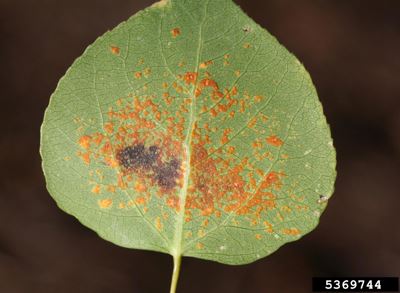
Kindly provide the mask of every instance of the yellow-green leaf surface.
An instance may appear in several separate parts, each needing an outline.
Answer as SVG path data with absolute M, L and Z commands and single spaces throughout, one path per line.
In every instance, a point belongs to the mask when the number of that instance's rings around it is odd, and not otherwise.
M 268 255 L 285 243 L 298 239 L 316 226 L 332 192 L 335 178 L 335 154 L 329 129 L 311 79 L 301 63 L 272 37 L 267 31 L 257 25 L 230 0 L 167 0 L 158 3 L 138 13 L 98 39 L 76 60 L 62 79 L 52 97 L 42 127 L 41 151 L 48 190 L 61 208 L 95 231 L 103 238 L 121 246 L 207 259 L 229 264 L 244 264 Z

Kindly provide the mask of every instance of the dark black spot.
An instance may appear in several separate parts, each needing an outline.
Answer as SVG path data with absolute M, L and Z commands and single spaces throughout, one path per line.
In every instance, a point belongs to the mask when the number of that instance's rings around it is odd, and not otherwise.
M 156 184 L 165 190 L 170 190 L 177 185 L 177 180 L 180 175 L 180 167 L 181 163 L 178 159 L 173 159 L 168 162 L 162 162 L 161 158 L 161 152 L 160 148 L 154 145 L 147 148 L 142 144 L 137 144 L 135 145 L 126 147 L 117 153 L 117 159 L 120 165 L 128 172 L 137 172 L 149 178 L 152 178 Z
M 249 26 L 245 26 L 241 29 L 243 29 L 243 32 L 248 33 L 250 33 L 252 30 L 253 29 Z
M 124 168 L 129 169 L 143 169 L 148 170 L 152 168 L 156 161 L 159 156 L 160 152 L 158 146 L 152 146 L 147 149 L 143 144 L 139 144 L 127 147 L 122 150 L 117 154 L 117 158 L 119 162 Z
M 322 203 L 328 201 L 329 197 L 328 199 L 328 196 L 324 195 L 319 195 L 318 203 Z
M 155 179 L 158 185 L 164 189 L 171 189 L 176 186 L 177 182 L 178 177 L 179 179 L 180 173 L 180 163 L 178 160 L 174 159 L 169 162 L 162 166 L 161 166 L 155 170 Z

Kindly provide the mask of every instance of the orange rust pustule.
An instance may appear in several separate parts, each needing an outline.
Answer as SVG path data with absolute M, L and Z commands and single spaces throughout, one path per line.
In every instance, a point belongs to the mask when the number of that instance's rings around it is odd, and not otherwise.
M 181 34 L 181 32 L 180 28 L 177 27 L 177 28 L 172 29 L 171 32 L 172 36 L 175 38 Z
M 194 72 L 188 72 L 183 76 L 185 77 L 183 77 L 186 84 L 194 84 L 196 83 L 198 74 Z
M 283 145 L 283 141 L 278 137 L 275 135 L 271 135 L 273 136 L 270 136 L 266 139 L 267 143 L 273 146 L 278 147 L 282 146 Z
M 120 48 L 116 46 L 111 46 L 110 49 L 112 53 L 112 54 L 117 55 L 119 55 L 120 51 Z
M 117 159 L 120 166 L 128 173 L 133 172 L 151 178 L 162 190 L 167 191 L 171 190 L 176 186 L 181 175 L 181 162 L 177 159 L 173 157 L 170 161 L 164 162 L 161 159 L 161 150 L 158 146 L 154 145 L 147 147 L 143 143 L 139 143 L 134 145 L 126 147 L 117 153 Z

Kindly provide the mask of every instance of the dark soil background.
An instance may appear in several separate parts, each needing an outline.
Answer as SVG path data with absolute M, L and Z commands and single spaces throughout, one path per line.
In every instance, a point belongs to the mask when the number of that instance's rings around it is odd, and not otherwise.
M 395 276 L 400 274 L 400 230 L 399 226 L 400 184 L 400 1 L 336 0 L 243 0 L 238 2 L 249 15 L 273 34 L 304 63 L 314 80 L 331 127 L 338 154 L 338 176 L 335 194 L 317 229 L 297 242 L 286 245 L 269 257 L 245 266 L 230 266 L 188 258 L 184 259 L 178 292 L 237 292 L 274 293 L 311 292 L 311 276 Z M 73 0 L 65 1 L 43 0 L 28 0 L 22 1 L 0 0 L 1 131 L 0 144 L 1 177 L 0 182 L 0 293 L 68 293 L 72 292 L 105 293 L 136 293 L 168 292 L 172 261 L 169 255 L 121 248 L 103 240 L 76 220 L 59 209 L 46 190 L 39 157 L 39 130 L 45 108 L 59 79 L 71 64 L 95 38 L 149 4 L 153 1 L 117 0 Z

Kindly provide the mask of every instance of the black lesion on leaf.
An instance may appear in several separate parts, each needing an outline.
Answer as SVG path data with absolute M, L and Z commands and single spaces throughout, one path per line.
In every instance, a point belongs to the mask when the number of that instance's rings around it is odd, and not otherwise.
M 129 170 L 140 169 L 150 170 L 156 162 L 159 156 L 160 152 L 158 146 L 152 146 L 147 148 L 142 144 L 138 144 L 136 145 L 127 147 L 123 149 L 118 153 L 117 158 L 119 162 L 124 168 Z
M 249 26 L 247 25 L 242 28 L 243 32 L 248 33 L 252 32 L 252 28 Z
M 155 170 L 155 179 L 158 185 L 163 188 L 166 189 L 172 189 L 177 183 L 177 179 L 179 178 L 180 174 L 179 172 L 180 168 L 180 163 L 177 159 L 172 159 L 171 161 L 161 166 Z
M 172 190 L 177 184 L 180 173 L 181 162 L 177 159 L 173 158 L 169 161 L 163 162 L 161 158 L 161 149 L 155 145 L 148 147 L 141 143 L 140 143 L 124 148 L 117 153 L 117 158 L 119 165 L 123 167 L 127 173 L 134 172 L 150 178 L 163 190 Z

